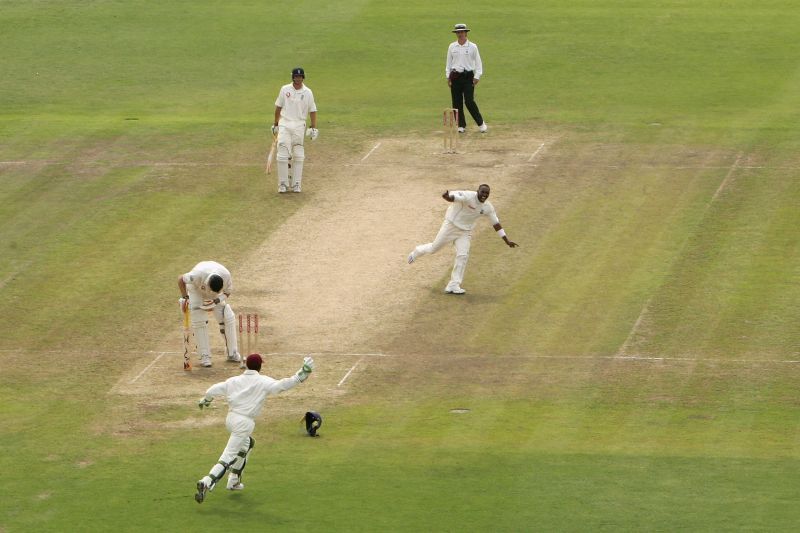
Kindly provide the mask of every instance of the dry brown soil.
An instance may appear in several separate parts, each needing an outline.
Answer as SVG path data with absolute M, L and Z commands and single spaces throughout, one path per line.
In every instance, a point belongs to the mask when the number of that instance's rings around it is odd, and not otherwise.
M 304 205 L 237 264 L 231 265 L 236 291 L 229 301 L 237 313 L 259 313 L 261 329 L 257 344 L 239 338 L 240 352 L 257 351 L 267 355 L 266 373 L 275 377 L 290 375 L 300 366 L 303 354 L 313 354 L 318 367 L 307 384 L 271 401 L 270 411 L 279 410 L 290 397 L 292 405 L 329 404 L 357 387 L 360 371 L 398 354 L 381 354 L 369 342 L 382 332 L 388 333 L 410 318 L 424 296 L 443 288 L 454 257 L 448 249 L 409 266 L 405 258 L 414 245 L 432 240 L 438 230 L 447 205 L 440 196 L 445 189 L 475 189 L 484 181 L 493 187 L 492 199 L 502 219 L 503 206 L 556 140 L 546 135 L 522 137 L 494 129 L 487 134 L 471 133 L 463 135 L 456 154 L 444 154 L 441 131 L 407 138 L 377 138 L 364 142 L 359 153 L 309 151 L 304 180 Z M 239 373 L 238 365 L 224 362 L 222 337 L 210 327 L 214 362 L 213 369 L 200 368 L 195 355 L 193 372 L 181 371 L 181 349 L 173 334 L 163 340 L 163 350 L 140 359 L 118 382 L 111 393 L 129 396 L 145 410 L 171 404 L 179 405 L 200 396 L 207 386 Z M 196 417 L 170 424 L 178 426 L 217 422 L 225 410 L 220 408 L 216 417 Z M 300 196 L 285 194 L 285 201 L 297 201 Z M 489 224 L 479 224 L 481 231 L 489 231 Z

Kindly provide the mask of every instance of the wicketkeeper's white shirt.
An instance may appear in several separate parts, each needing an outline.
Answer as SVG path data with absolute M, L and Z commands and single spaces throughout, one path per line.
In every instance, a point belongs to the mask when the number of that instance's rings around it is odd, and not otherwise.
M 280 92 L 276 100 L 275 105 L 281 108 L 281 120 L 305 123 L 308 113 L 317 111 L 312 91 L 307 86 L 303 85 L 299 90 L 294 88 L 293 84 L 287 84 L 281 88 Z
M 482 203 L 478 200 L 476 191 L 450 191 L 453 202 L 446 211 L 445 218 L 456 227 L 463 230 L 472 230 L 477 220 L 481 216 L 488 216 L 493 225 L 499 223 L 494 206 L 487 200 Z
M 183 281 L 188 285 L 192 285 L 200 294 L 203 299 L 209 300 L 218 297 L 218 293 L 214 292 L 204 284 L 210 275 L 218 274 L 223 280 L 223 284 L 222 293 L 229 294 L 233 292 L 232 280 L 230 272 L 222 265 L 213 261 L 204 261 L 197 264 L 190 272 L 183 275 Z
M 206 398 L 211 398 L 217 396 L 225 396 L 229 405 L 229 411 L 254 419 L 260 414 L 264 402 L 267 396 L 274 395 L 292 388 L 299 384 L 300 380 L 296 375 L 278 380 L 260 374 L 256 371 L 248 369 L 240 375 L 232 377 L 225 381 L 211 386 L 206 392 Z

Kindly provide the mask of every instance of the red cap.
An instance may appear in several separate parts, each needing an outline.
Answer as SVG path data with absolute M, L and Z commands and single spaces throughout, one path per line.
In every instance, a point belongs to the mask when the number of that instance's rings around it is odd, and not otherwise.
M 246 360 L 246 364 L 247 368 L 251 370 L 255 370 L 260 371 L 263 361 L 261 355 L 257 353 L 254 353 L 247 356 Z

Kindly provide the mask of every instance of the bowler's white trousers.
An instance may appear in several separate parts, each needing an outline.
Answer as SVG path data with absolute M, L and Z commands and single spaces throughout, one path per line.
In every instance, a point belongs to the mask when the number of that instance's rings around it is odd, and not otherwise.
M 462 282 L 469 255 L 471 240 L 471 230 L 465 230 L 457 227 L 449 221 L 445 220 L 440 229 L 433 242 L 416 246 L 413 255 L 415 259 L 423 255 L 435 253 L 447 244 L 453 243 L 456 253 L 455 260 L 448 288 L 460 286 Z

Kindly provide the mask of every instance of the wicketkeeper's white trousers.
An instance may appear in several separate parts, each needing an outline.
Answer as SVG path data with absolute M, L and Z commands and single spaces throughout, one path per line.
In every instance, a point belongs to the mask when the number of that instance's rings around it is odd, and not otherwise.
M 226 419 L 226 427 L 231 433 L 225 449 L 219 459 L 219 462 L 213 466 L 205 480 L 209 486 L 217 483 L 228 469 L 234 470 L 241 469 L 246 455 L 250 448 L 250 438 L 255 426 L 254 420 L 248 417 L 233 412 L 229 412 Z
M 447 288 L 460 287 L 462 282 L 469 255 L 471 240 L 471 230 L 464 230 L 457 227 L 447 220 L 445 220 L 433 242 L 416 246 L 413 254 L 415 259 L 423 255 L 436 253 L 444 246 L 453 242 L 455 249 L 456 255 L 450 281 Z

